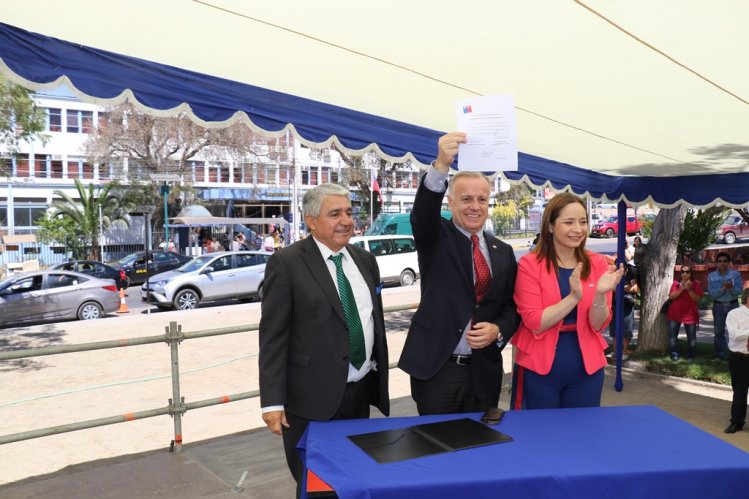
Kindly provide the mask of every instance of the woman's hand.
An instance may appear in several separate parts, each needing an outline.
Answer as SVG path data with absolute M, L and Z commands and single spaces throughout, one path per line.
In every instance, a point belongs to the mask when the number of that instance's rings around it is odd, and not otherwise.
M 583 264 L 580 262 L 578 262 L 570 276 L 569 280 L 570 290 L 570 294 L 575 300 L 575 302 L 579 302 L 582 298 L 582 292 L 581 275 Z
M 612 292 L 616 287 L 624 274 L 624 268 L 623 264 L 620 264 L 618 270 L 615 265 L 609 265 L 608 271 L 601 276 L 597 284 L 596 292 L 602 294 Z

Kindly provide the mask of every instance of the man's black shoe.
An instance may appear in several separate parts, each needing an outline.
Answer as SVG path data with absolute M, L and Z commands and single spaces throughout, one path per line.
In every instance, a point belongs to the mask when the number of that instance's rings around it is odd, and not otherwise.
M 743 425 L 739 425 L 734 423 L 731 423 L 724 431 L 725 433 L 730 434 L 737 433 L 735 432 L 740 431 L 743 429 Z

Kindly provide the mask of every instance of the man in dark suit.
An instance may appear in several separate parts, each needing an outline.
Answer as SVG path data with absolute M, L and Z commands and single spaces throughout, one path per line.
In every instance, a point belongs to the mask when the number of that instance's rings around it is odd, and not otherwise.
M 414 315 L 398 366 L 410 375 L 412 394 L 420 414 L 434 414 L 484 411 L 498 404 L 503 374 L 501 351 L 514 333 L 519 323 L 513 296 L 517 265 L 512 248 L 483 230 L 487 218 L 490 193 L 489 180 L 479 172 L 460 172 L 448 183 L 448 171 L 458 150 L 458 144 L 465 141 L 465 133 L 453 132 L 440 138 L 437 158 L 422 179 L 411 214 L 411 221 L 418 254 L 421 277 L 421 303 Z M 453 220 L 446 220 L 440 216 L 440 209 L 446 191 Z
M 303 467 L 295 448 L 310 421 L 369 417 L 370 404 L 375 405 L 384 415 L 389 415 L 388 372 L 388 356 L 380 291 L 380 274 L 375 258 L 368 252 L 348 243 L 354 228 L 348 189 L 338 184 L 323 184 L 307 192 L 303 200 L 303 215 L 311 236 L 279 251 L 270 258 L 266 266 L 259 336 L 259 373 L 261 404 L 264 420 L 271 431 L 282 436 L 288 465 L 300 489 Z

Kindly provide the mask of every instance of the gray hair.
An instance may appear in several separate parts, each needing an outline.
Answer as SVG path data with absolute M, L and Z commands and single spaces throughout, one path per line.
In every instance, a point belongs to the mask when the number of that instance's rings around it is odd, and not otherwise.
M 315 187 L 304 194 L 302 205 L 302 211 L 303 217 L 309 216 L 318 217 L 320 214 L 321 207 L 325 198 L 329 196 L 343 196 L 350 201 L 350 192 L 347 188 L 340 184 L 325 183 Z
M 451 177 L 448 184 L 447 194 L 452 197 L 453 195 L 454 185 L 456 181 L 462 178 L 481 178 L 485 180 L 491 191 L 491 182 L 487 176 L 480 172 L 476 171 L 460 171 Z

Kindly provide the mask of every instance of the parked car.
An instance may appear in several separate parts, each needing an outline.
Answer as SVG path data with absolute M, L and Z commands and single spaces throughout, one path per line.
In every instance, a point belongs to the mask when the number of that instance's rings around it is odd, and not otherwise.
M 143 301 L 152 301 L 158 308 L 169 309 L 194 309 L 202 302 L 229 299 L 249 300 L 255 297 L 261 297 L 266 262 L 272 256 L 272 252 L 246 251 L 212 253 L 196 257 L 178 269 L 153 276 L 141 286 L 141 297 Z
M 613 237 L 617 235 L 618 231 L 618 216 L 611 216 L 606 219 L 598 222 L 592 227 L 591 236 L 600 236 Z M 626 226 L 626 231 L 627 235 L 632 235 L 640 233 L 641 228 L 640 223 L 636 216 L 632 214 L 633 215 L 627 215 Z
M 139 284 L 146 281 L 147 276 L 152 276 L 167 271 L 175 269 L 192 260 L 192 257 L 185 256 L 175 252 L 160 250 L 154 250 L 149 252 L 150 260 L 146 269 L 146 251 L 141 251 L 130 254 L 119 260 L 111 266 L 117 269 L 123 268 L 131 284 Z
M 371 227 L 365 232 L 364 236 L 385 235 L 412 235 L 413 231 L 410 221 L 410 213 L 381 213 L 375 220 Z M 451 211 L 442 211 L 441 216 L 449 221 L 452 217 Z
M 418 260 L 413 236 L 405 235 L 382 235 L 378 236 L 360 236 L 351 238 L 351 243 L 372 253 L 376 258 L 380 271 L 381 280 L 386 283 L 398 283 L 402 286 L 412 285 L 420 275 Z
M 732 215 L 727 217 L 721 226 L 716 230 L 715 234 L 717 242 L 723 242 L 727 244 L 734 244 L 737 239 L 748 238 L 749 236 L 749 224 L 739 215 Z
M 53 320 L 65 320 L 76 319 L 87 320 L 96 319 L 118 310 L 120 305 L 119 293 L 114 281 L 110 279 L 101 279 L 80 273 L 61 270 L 46 270 L 23 273 L 0 282 L 0 326 L 19 323 L 35 323 Z
M 123 268 L 116 269 L 110 266 L 97 261 L 85 260 L 70 260 L 70 261 L 58 264 L 50 268 L 54 269 L 74 271 L 103 279 L 110 279 L 114 280 L 118 289 L 127 289 L 130 283 L 129 278 Z

